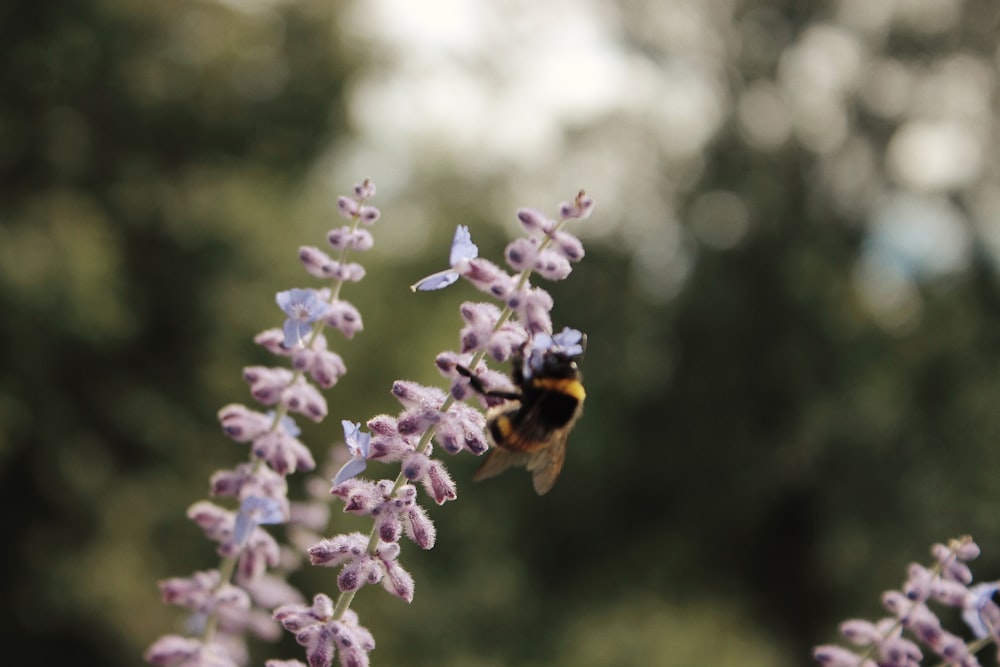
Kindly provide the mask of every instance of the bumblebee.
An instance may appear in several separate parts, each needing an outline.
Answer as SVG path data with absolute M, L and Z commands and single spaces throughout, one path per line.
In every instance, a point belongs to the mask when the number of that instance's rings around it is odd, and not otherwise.
M 479 378 L 468 369 L 461 366 L 455 367 L 459 373 L 468 378 L 473 389 L 484 396 L 505 399 L 508 403 L 492 408 L 487 415 L 487 431 L 494 447 L 489 451 L 483 464 L 473 475 L 475 481 L 491 478 L 511 467 L 525 467 L 532 473 L 534 490 L 541 496 L 551 490 L 563 467 L 569 433 L 582 412 L 585 393 L 576 361 L 583 355 L 583 335 L 578 331 L 567 329 L 555 336 L 539 335 L 514 355 L 511 378 L 518 391 L 487 390 Z

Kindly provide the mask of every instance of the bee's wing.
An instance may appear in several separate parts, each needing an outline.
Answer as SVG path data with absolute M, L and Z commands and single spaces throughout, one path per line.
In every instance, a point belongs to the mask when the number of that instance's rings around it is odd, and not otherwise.
M 566 455 L 566 446 L 570 429 L 566 429 L 555 439 L 552 445 L 528 456 L 526 467 L 533 475 L 533 485 L 537 495 L 543 495 L 552 489 L 563 467 Z
M 494 446 L 486 455 L 485 460 L 473 475 L 473 481 L 480 481 L 494 477 L 511 467 L 522 467 L 528 465 L 533 456 L 528 453 L 515 451 Z

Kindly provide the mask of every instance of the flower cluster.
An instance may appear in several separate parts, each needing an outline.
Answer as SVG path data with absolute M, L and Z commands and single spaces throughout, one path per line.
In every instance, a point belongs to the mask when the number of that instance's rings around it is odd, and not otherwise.
M 461 400 L 473 396 L 469 378 L 456 370 L 458 366 L 471 369 L 481 387 L 511 387 L 508 375 L 488 370 L 482 362 L 487 355 L 502 363 L 523 350 L 565 344 L 575 351 L 582 336 L 576 331 L 552 337 L 552 297 L 543 289 L 530 285 L 532 272 L 551 280 L 563 279 L 584 255 L 581 241 L 562 229 L 568 221 L 588 217 L 594 202 L 582 192 L 571 202 L 562 205 L 556 221 L 535 210 L 523 209 L 517 215 L 529 235 L 511 242 L 504 254 L 515 275 L 479 256 L 467 227 L 458 226 L 452 242 L 448 268 L 423 279 L 412 287 L 416 291 L 441 289 L 463 278 L 501 304 L 463 303 L 460 310 L 464 325 L 459 336 L 460 350 L 440 353 L 436 361 L 438 370 L 450 381 L 450 391 L 402 380 L 394 382 L 391 393 L 403 407 L 397 415 L 380 414 L 367 421 L 367 434 L 359 424 L 344 421 L 345 440 L 352 457 L 334 477 L 331 493 L 343 502 L 346 513 L 370 517 L 374 523 L 369 534 L 355 532 L 321 540 L 308 550 L 313 565 L 338 568 L 337 584 L 340 592 L 335 603 L 323 594 L 315 596 L 312 606 L 294 602 L 276 609 L 275 616 L 306 650 L 309 667 L 329 667 L 336 655 L 344 667 L 364 667 L 374 643 L 350 607 L 355 593 L 366 584 L 381 584 L 389 593 L 409 602 L 414 596 L 414 580 L 399 562 L 403 536 L 423 550 L 435 546 L 435 527 L 419 502 L 419 488 L 439 506 L 457 497 L 457 489 L 442 460 L 434 456 L 435 444 L 451 455 L 466 451 L 478 456 L 487 451 L 484 414 Z M 396 479 L 367 479 L 359 477 L 372 461 L 401 464 Z M 270 667 L 302 663 L 271 661 Z M 479 394 L 485 404 L 497 399 Z M 292 336 L 303 334 L 293 327 Z
M 338 198 L 339 211 L 350 223 L 330 231 L 326 237 L 334 257 L 315 247 L 301 247 L 298 258 L 311 275 L 332 281 L 324 289 L 293 289 L 279 293 L 275 300 L 286 316 L 283 327 L 261 332 L 254 340 L 273 354 L 288 358 L 290 367 L 247 366 L 242 373 L 256 402 L 271 409 L 266 412 L 239 404 L 226 405 L 217 414 L 225 434 L 238 443 L 249 443 L 249 460 L 229 470 L 218 471 L 211 477 L 211 496 L 233 498 L 238 509 L 233 511 L 206 499 L 191 506 L 187 514 L 218 547 L 219 568 L 159 583 L 163 601 L 190 609 L 197 638 L 166 634 L 147 648 L 144 658 L 153 665 L 233 667 L 247 663 L 246 636 L 275 640 L 281 634 L 269 611 L 279 605 L 303 601 L 302 595 L 272 571 L 284 564 L 278 542 L 261 525 L 287 523 L 307 514 L 288 499 L 287 474 L 312 470 L 316 465 L 310 450 L 298 439 L 299 431 L 292 414 L 317 422 L 324 420 L 329 409 L 321 390 L 334 386 L 347 370 L 340 356 L 329 349 L 323 330 L 327 327 L 339 330 L 348 340 L 363 327 L 358 309 L 339 297 L 343 283 L 359 281 L 366 273 L 360 264 L 346 261 L 350 252 L 368 250 L 374 242 L 367 228 L 379 218 L 379 210 L 366 202 L 375 194 L 375 186 L 367 180 L 354 188 L 354 196 Z M 332 630 L 343 648 L 349 640 L 361 651 L 371 640 L 361 628 L 348 629 L 349 618 Z M 288 628 L 290 621 L 280 616 L 276 618 Z
M 980 550 L 969 536 L 949 541 L 949 545 L 935 544 L 931 551 L 936 563 L 929 567 L 914 563 L 909 566 L 907 578 L 900 590 L 886 591 L 882 597 L 882 604 L 891 615 L 874 622 L 863 620 L 849 620 L 841 624 L 841 634 L 851 643 L 861 648 L 860 653 L 835 645 L 818 646 L 814 651 L 814 658 L 824 667 L 919 667 L 924 657 L 921 645 L 933 653 L 938 664 L 959 667 L 978 667 L 980 663 L 975 654 L 986 645 L 1000 641 L 1000 608 L 994 599 L 1000 587 L 998 582 L 972 585 L 973 577 L 967 562 L 978 557 Z M 938 616 L 930 606 L 931 602 L 947 607 L 960 609 L 963 620 L 976 638 L 969 642 L 944 628 Z

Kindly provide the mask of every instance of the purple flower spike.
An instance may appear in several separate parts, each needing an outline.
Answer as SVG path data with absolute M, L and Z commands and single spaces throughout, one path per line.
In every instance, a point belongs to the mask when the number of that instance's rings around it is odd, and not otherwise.
M 429 291 L 441 289 L 457 281 L 462 271 L 462 265 L 478 256 L 478 248 L 471 240 L 471 235 L 467 226 L 459 225 L 456 229 L 451 246 L 449 261 L 451 268 L 428 276 L 411 286 L 411 291 Z
M 365 470 L 371 447 L 371 435 L 360 430 L 360 423 L 353 423 L 347 420 L 342 420 L 345 437 L 345 443 L 352 457 L 337 473 L 332 482 L 333 486 L 337 486 L 347 480 L 355 477 Z
M 315 290 L 294 288 L 277 294 L 276 299 L 277 304 L 288 316 L 283 326 L 284 340 L 284 346 L 288 348 L 303 344 L 303 339 L 311 330 L 313 323 L 323 318 L 329 309 L 329 305 L 321 300 Z

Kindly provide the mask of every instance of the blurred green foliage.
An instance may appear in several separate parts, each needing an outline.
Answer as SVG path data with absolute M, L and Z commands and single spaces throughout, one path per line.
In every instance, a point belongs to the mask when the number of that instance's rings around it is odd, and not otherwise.
M 453 461 L 460 501 L 431 511 L 440 535 L 432 552 L 403 551 L 418 588 L 410 607 L 375 590 L 361 593 L 354 604 L 377 641 L 375 665 L 804 665 L 811 645 L 832 640 L 838 619 L 878 614 L 877 595 L 900 582 L 906 562 L 925 559 L 929 544 L 968 531 L 985 549 L 974 569 L 987 579 L 1000 573 L 1000 527 L 992 510 L 1000 468 L 1000 295 L 994 263 L 981 237 L 962 272 L 917 284 L 920 317 L 896 329 L 873 317 L 856 289 L 857 266 L 870 241 L 856 203 L 821 188 L 823 158 L 792 141 L 773 151 L 756 150 L 730 118 L 701 156 L 696 180 L 681 188 L 667 165 L 633 174 L 652 192 L 680 191 L 687 212 L 702 194 L 724 190 L 742 200 L 755 223 L 738 243 L 699 243 L 677 294 L 648 283 L 627 243 L 610 236 L 588 243 L 588 255 L 568 281 L 552 286 L 556 321 L 588 332 L 586 414 L 571 438 L 569 461 L 554 493 L 535 498 L 527 477 L 513 472 L 482 486 L 469 483 L 475 461 Z M 10 664 L 57 664 L 71 652 L 75 665 L 132 665 L 155 637 L 180 627 L 180 613 L 159 603 L 155 581 L 215 566 L 213 548 L 184 517 L 185 507 L 204 496 L 209 475 L 246 455 L 220 434 L 213 414 L 225 403 L 248 400 L 239 369 L 269 359 L 250 342 L 254 333 L 281 321 L 272 294 L 309 283 L 294 261 L 299 244 L 319 244 L 334 220 L 333 194 L 372 174 L 335 173 L 335 183 L 316 184 L 315 165 L 351 134 L 345 111 L 346 88 L 365 58 L 336 39 L 337 4 L 304 0 L 244 13 L 214 2 L 101 0 L 87 3 L 9 3 L 0 10 L 5 55 L 0 62 L 0 510 L 7 548 L 0 552 L 0 595 L 9 610 L 0 629 Z M 397 410 L 387 391 L 397 376 L 437 383 L 432 356 L 456 344 L 457 304 L 476 297 L 466 285 L 439 294 L 412 296 L 405 286 L 443 264 L 453 223 L 470 224 L 485 256 L 497 259 L 515 227 L 491 226 L 505 185 L 487 170 L 471 175 L 438 156 L 388 200 L 364 282 L 344 291 L 365 318 L 365 330 L 353 341 L 330 340 L 348 364 L 349 375 L 329 394 L 331 418 L 304 434 L 319 459 L 339 437 L 339 422 Z M 837 4 L 774 3 L 740 5 L 766 38 L 733 66 L 746 79 L 773 75 L 783 49 L 812 22 L 827 20 Z M 954 50 L 995 57 L 996 10 L 969 0 L 953 29 L 937 33 L 894 31 L 884 51 L 920 61 Z M 406 197 L 436 212 L 420 258 L 379 251 L 380 239 L 407 238 Z M 581 183 L 599 199 L 592 226 L 642 217 L 632 201 L 600 198 L 601 183 Z M 853 106 L 854 120 L 883 151 L 893 128 Z M 294 579 L 307 595 L 336 588 L 330 571 L 302 571 Z M 255 656 L 301 657 L 289 638 Z M 522 205 L 548 208 L 573 192 L 555 192 Z M 622 4 L 625 17 L 642 17 L 642 3 Z M 577 127 L 574 145 L 598 139 Z M 353 525 L 335 513 L 331 533 Z

